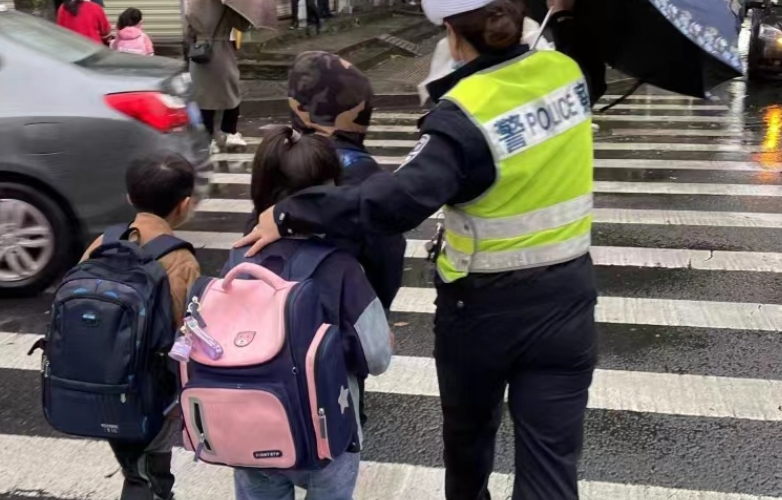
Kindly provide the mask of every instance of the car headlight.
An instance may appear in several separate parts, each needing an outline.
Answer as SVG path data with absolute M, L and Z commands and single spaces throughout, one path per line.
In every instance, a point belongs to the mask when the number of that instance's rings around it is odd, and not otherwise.
M 775 40 L 782 37 L 782 30 L 778 29 L 778 28 L 766 25 L 762 25 L 760 28 L 759 37 L 764 39 L 771 40 Z

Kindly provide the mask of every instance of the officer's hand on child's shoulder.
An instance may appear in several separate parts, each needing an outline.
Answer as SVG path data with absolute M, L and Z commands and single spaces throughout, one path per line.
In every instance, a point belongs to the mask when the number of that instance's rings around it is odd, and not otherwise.
M 247 252 L 245 256 L 249 258 L 255 255 L 259 252 L 266 246 L 280 239 L 280 233 L 274 218 L 274 205 L 262 213 L 259 217 L 258 225 L 248 234 L 234 244 L 234 248 L 239 248 L 251 244 L 253 245 Z

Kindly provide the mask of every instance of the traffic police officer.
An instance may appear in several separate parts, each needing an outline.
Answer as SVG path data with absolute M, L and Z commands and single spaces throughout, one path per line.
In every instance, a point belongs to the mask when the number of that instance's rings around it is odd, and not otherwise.
M 515 430 L 515 500 L 577 500 L 577 462 L 581 452 L 584 418 L 596 358 L 594 315 L 596 292 L 589 250 L 592 215 L 593 156 L 589 92 L 578 64 L 559 51 L 534 51 L 519 45 L 523 16 L 516 0 L 423 0 L 424 11 L 433 22 L 446 24 L 452 56 L 463 65 L 442 79 L 429 84 L 428 91 L 438 106 L 421 120 L 421 140 L 396 172 L 378 174 L 356 187 L 317 187 L 300 192 L 261 215 L 257 228 L 236 246 L 256 242 L 251 254 L 284 234 L 320 234 L 355 238 L 365 232 L 396 233 L 412 230 L 444 207 L 444 243 L 437 259 L 435 334 L 435 355 L 444 420 L 443 429 L 447 500 L 481 500 L 490 498 L 487 487 L 493 467 L 495 437 L 504 412 L 503 397 L 508 388 L 508 408 Z

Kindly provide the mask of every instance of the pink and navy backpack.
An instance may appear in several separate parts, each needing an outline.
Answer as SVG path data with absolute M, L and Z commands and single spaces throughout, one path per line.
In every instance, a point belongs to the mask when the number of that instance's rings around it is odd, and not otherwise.
M 335 249 L 315 242 L 302 246 L 286 265 L 280 276 L 259 265 L 245 262 L 237 265 L 222 279 L 201 278 L 192 287 L 184 328 L 170 355 L 180 361 L 182 390 L 180 399 L 184 421 L 184 448 L 195 452 L 196 459 L 208 463 L 237 467 L 318 470 L 356 444 L 357 428 L 355 404 L 351 396 L 340 328 L 324 321 L 324 309 L 317 284 L 311 278 L 319 266 Z

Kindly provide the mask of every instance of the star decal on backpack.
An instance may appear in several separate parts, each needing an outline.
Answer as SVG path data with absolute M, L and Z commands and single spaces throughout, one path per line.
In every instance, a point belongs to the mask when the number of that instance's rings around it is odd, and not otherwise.
M 338 399 L 338 403 L 341 409 L 341 414 L 344 415 L 345 411 L 349 406 L 349 393 L 350 395 L 349 389 L 341 386 L 340 389 L 340 393 Z

